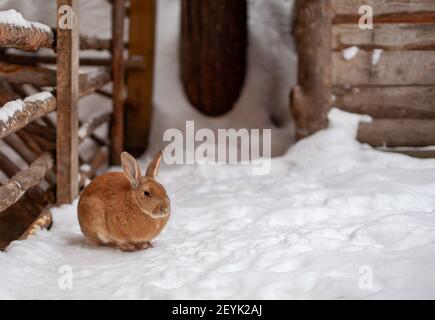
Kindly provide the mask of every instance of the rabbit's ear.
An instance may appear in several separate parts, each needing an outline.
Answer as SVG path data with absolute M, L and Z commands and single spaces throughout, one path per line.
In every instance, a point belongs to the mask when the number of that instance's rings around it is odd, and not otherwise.
M 160 150 L 151 162 L 148 167 L 146 172 L 146 176 L 154 179 L 157 175 L 160 165 L 161 160 L 162 158 L 163 152 Z
M 124 173 L 130 182 L 133 189 L 137 188 L 141 174 L 140 168 L 135 158 L 130 155 L 129 153 L 125 152 L 124 151 L 121 155 L 121 162 Z

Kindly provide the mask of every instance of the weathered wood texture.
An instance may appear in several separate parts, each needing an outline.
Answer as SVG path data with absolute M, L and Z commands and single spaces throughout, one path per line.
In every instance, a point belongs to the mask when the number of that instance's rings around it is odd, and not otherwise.
M 148 145 L 148 140 L 151 122 L 153 95 L 154 61 L 155 31 L 156 17 L 156 0 L 131 0 L 130 22 L 129 33 L 129 56 L 131 60 L 141 60 L 146 65 L 146 69 L 141 69 L 129 70 L 127 73 L 127 98 L 125 112 L 125 149 L 133 155 L 138 156 L 142 154 Z
M 7 104 L 0 109 L 0 113 L 2 111 L 8 110 L 9 117 L 6 119 L 0 119 L 0 139 L 4 138 L 12 133 L 17 131 L 24 127 L 31 122 L 55 110 L 56 108 L 56 99 L 50 95 L 47 99 L 41 100 L 33 98 L 36 96 L 31 96 L 27 98 L 22 102 L 16 101 L 11 102 Z M 10 104 L 20 105 L 22 106 L 21 110 L 15 108 Z
M 79 152 L 78 147 L 78 109 L 79 87 L 78 69 L 79 67 L 79 47 L 78 0 L 57 0 L 57 4 L 58 8 L 64 5 L 69 5 L 75 13 L 76 18 L 72 29 L 64 29 L 58 25 L 57 30 L 57 101 L 58 105 L 57 118 L 57 141 L 56 156 L 57 178 L 57 202 L 60 204 L 72 202 L 78 195 L 78 189 L 79 163 L 78 156 Z M 62 15 L 58 12 L 58 24 Z
M 104 147 L 101 147 L 101 148 L 97 150 L 90 160 L 87 166 L 82 166 L 82 170 L 80 172 L 80 187 L 84 187 L 87 180 L 90 179 L 94 178 L 96 175 L 98 170 L 102 168 L 107 162 L 109 158 L 109 152 L 108 148 Z
M 21 171 L 14 176 L 10 180 L 0 187 L 0 212 L 2 212 L 22 198 L 22 197 L 29 189 L 38 185 L 42 182 L 46 173 L 53 165 L 53 160 L 49 154 L 45 154 L 34 161 L 28 169 Z
M 367 114 L 375 118 L 419 118 L 424 119 L 426 118 L 435 119 L 435 86 L 412 86 L 406 87 L 398 86 L 394 87 L 334 87 L 334 92 L 335 98 L 334 105 L 346 111 L 363 114 Z
M 299 59 L 298 64 L 298 86 L 293 88 L 291 96 L 291 109 L 296 125 L 296 135 L 297 139 L 303 138 L 327 126 L 327 114 L 331 106 L 332 86 L 332 69 L 331 54 L 332 34 L 331 30 L 332 6 L 330 0 L 296 0 L 296 20 L 295 35 Z
M 373 49 L 396 50 L 435 50 L 435 24 L 376 24 L 375 28 L 371 30 L 361 30 L 357 24 L 342 24 L 333 26 L 333 50 L 341 50 L 355 45 L 361 49 L 369 50 Z
M 52 31 L 50 31 L 36 27 L 27 28 L 19 26 L 2 23 L 0 23 L 0 47 L 8 47 L 15 48 L 23 50 L 32 51 L 36 51 L 41 48 L 52 48 L 54 41 L 54 36 Z
M 351 85 L 355 86 L 360 85 L 431 85 L 435 84 L 435 51 L 387 51 L 382 53 L 378 62 L 376 65 L 372 63 L 372 52 L 364 51 L 360 50 L 352 60 L 345 60 L 341 52 L 334 52 L 332 56 L 333 58 L 333 83 L 337 85 Z
M 112 39 L 113 43 L 112 52 L 112 67 L 113 89 L 113 110 L 110 129 L 111 145 L 111 163 L 115 165 L 120 165 L 120 155 L 124 148 L 124 141 L 125 101 L 125 77 L 124 54 L 124 34 L 125 12 L 125 0 L 114 0 L 112 10 Z
M 41 212 L 41 213 L 26 230 L 19 238 L 19 240 L 24 240 L 35 234 L 38 230 L 44 229 L 48 229 L 51 227 L 53 220 L 52 214 L 49 210 L 45 210 Z
M 208 1 L 196 0 L 182 0 L 182 10 L 180 58 L 181 74 L 184 90 L 189 100 L 193 106 L 206 115 L 217 116 L 224 114 L 233 108 L 240 95 L 245 79 L 246 72 L 247 40 L 247 0 L 212 0 Z
M 360 142 L 369 144 L 376 147 L 382 146 L 391 147 L 408 146 L 419 147 L 435 145 L 435 120 L 419 119 L 376 119 L 369 123 L 360 123 L 357 137 Z
M 13 64 L 8 64 L 0 62 L 0 80 L 4 80 L 10 83 L 19 84 L 32 84 L 38 86 L 54 86 L 56 82 L 56 71 L 51 69 L 40 67 L 25 66 Z
M 112 41 L 109 39 L 103 39 L 96 37 L 92 37 L 81 35 L 80 38 L 80 50 L 96 50 L 100 51 L 107 50 L 111 50 L 112 45 Z
M 435 3 L 431 0 L 351 0 L 333 0 L 333 5 L 336 15 L 334 19 L 334 23 L 353 23 L 358 22 L 359 18 L 358 10 L 361 5 L 370 5 L 373 9 L 375 23 L 386 22 L 424 22 L 435 22 Z
M 84 123 L 80 128 L 78 133 L 79 137 L 79 141 L 81 142 L 94 133 L 96 129 L 97 129 L 102 125 L 109 122 L 111 118 L 111 113 L 105 113 L 97 116 Z
M 79 81 L 80 94 L 79 97 L 83 97 L 89 95 L 93 93 L 107 84 L 111 82 L 111 75 L 109 70 L 105 68 L 101 68 L 95 72 L 89 74 L 85 73 L 86 74 L 80 74 Z

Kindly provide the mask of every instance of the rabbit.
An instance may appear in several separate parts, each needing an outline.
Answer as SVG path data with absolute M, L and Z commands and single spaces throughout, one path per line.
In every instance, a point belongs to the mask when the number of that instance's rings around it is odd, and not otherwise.
M 81 196 L 78 206 L 78 218 L 81 229 L 86 239 L 92 243 L 98 245 L 114 247 L 123 251 L 132 252 L 152 247 L 151 241 L 159 235 L 167 223 L 170 215 L 170 201 L 164 187 L 155 180 L 163 154 L 161 150 L 151 162 L 148 167 L 145 176 L 142 176 L 138 163 L 131 155 L 126 152 L 121 153 L 121 161 L 123 172 L 117 172 L 107 173 L 98 177 L 86 187 Z

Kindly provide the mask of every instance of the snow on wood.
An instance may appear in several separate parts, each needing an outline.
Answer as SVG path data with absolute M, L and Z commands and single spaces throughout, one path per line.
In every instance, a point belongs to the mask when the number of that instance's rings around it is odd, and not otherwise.
M 379 63 L 383 50 L 381 49 L 374 49 L 372 55 L 372 65 L 375 66 Z
M 6 103 L 0 110 L 0 140 L 12 133 L 17 131 L 25 126 L 29 123 L 55 110 L 56 108 L 56 101 L 53 95 L 48 92 L 43 92 L 30 96 L 23 100 L 17 100 Z
M 358 47 L 354 46 L 347 48 L 342 51 L 343 57 L 346 61 L 349 61 L 353 59 L 357 54 L 359 50 Z
M 54 35 L 50 27 L 40 23 L 27 21 L 20 13 L 12 9 L 5 11 L 0 11 L 0 47 L 11 47 L 24 50 L 35 51 L 42 47 L 51 48 L 53 44 Z
M 31 188 L 36 186 L 42 182 L 44 178 L 46 172 L 53 167 L 53 160 L 50 155 L 47 153 L 36 159 L 28 169 L 21 171 L 12 177 L 10 180 L 0 187 L 0 212 L 4 211 L 13 204 L 20 200 L 23 195 Z

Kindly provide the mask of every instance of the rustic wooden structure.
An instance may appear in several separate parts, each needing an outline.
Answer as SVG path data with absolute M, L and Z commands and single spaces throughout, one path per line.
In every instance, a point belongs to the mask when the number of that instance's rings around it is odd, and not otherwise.
M 296 31 L 300 59 L 299 72 L 299 86 L 304 86 L 306 82 L 316 83 L 317 91 L 310 92 L 310 99 L 321 99 L 331 95 L 335 99 L 328 104 L 350 112 L 368 114 L 374 118 L 373 122 L 360 124 L 358 135 L 359 140 L 377 147 L 414 147 L 435 145 L 435 81 L 435 2 L 422 0 L 393 1 L 389 0 L 319 0 L 311 1 L 297 0 L 296 5 L 299 9 L 311 7 L 317 7 L 321 11 L 310 10 L 317 15 L 315 28 L 318 34 L 325 35 L 330 40 L 325 42 L 315 41 L 315 31 L 310 32 L 313 25 L 300 17 L 304 12 L 298 12 L 299 16 Z M 313 123 L 323 123 L 326 110 L 325 104 L 308 103 L 299 108 L 299 104 L 293 100 L 292 109 L 295 115 L 298 132 L 312 132 Z M 362 16 L 359 11 L 361 5 L 369 5 L 373 12 L 374 29 L 361 29 L 358 23 Z M 316 115 L 308 122 L 299 121 L 301 114 Z M 315 69 L 316 61 L 309 59 L 317 54 L 317 62 L 328 65 Z M 345 57 L 342 51 L 354 46 L 352 55 Z M 307 43 L 300 39 L 299 33 L 308 39 Z M 326 82 L 320 80 L 326 73 L 328 78 Z M 329 74 L 323 70 L 331 68 L 332 73 Z M 325 6 L 331 6 L 332 16 L 329 11 Z M 324 83 L 332 83 L 331 87 Z M 305 14 L 310 16 L 308 9 Z M 324 20 L 323 25 L 318 24 Z
M 128 49 L 124 40 L 124 26 L 127 13 L 133 12 L 126 5 L 124 0 L 112 0 L 112 39 L 90 38 L 79 33 L 78 0 L 57 0 L 58 24 L 55 31 L 39 23 L 12 24 L 0 23 L 0 139 L 9 150 L 0 152 L 0 170 L 9 180 L 0 183 L 0 250 L 13 240 L 25 238 L 40 227 L 47 227 L 51 225 L 50 207 L 55 204 L 69 203 L 75 199 L 88 180 L 94 177 L 109 160 L 116 165 L 124 148 L 126 77 L 130 71 L 143 79 L 146 70 L 146 80 L 140 81 L 140 85 L 146 83 L 147 87 L 128 90 L 128 95 L 137 95 L 137 100 L 145 94 L 149 97 L 144 107 L 142 102 L 137 103 L 138 110 L 149 114 L 151 109 L 152 75 L 144 67 L 145 63 L 136 57 L 136 52 L 130 52 L 129 59 L 125 59 L 125 54 Z M 79 121 L 79 110 L 80 98 L 95 93 L 113 99 L 113 112 L 100 114 L 83 122 Z M 111 52 L 111 59 L 92 58 L 80 59 L 80 50 L 103 50 Z M 39 55 L 10 52 L 7 48 L 29 51 L 36 51 L 42 48 L 53 49 L 54 55 Z M 88 140 L 93 141 L 94 153 L 87 160 L 81 153 L 80 145 Z M 110 126 L 110 137 L 106 138 L 95 133 L 104 123 Z M 132 0 L 130 6 L 140 6 L 140 20 L 148 7 L 142 7 L 143 1 Z M 73 12 L 73 16 L 67 28 L 62 21 L 63 15 Z M 136 24 L 134 45 L 139 46 L 141 31 Z M 148 24 L 155 24 L 155 11 L 147 12 Z M 80 65 L 96 67 L 92 71 L 82 72 Z M 112 93 L 101 88 L 113 81 Z M 154 38 L 146 43 L 146 50 L 153 48 Z M 42 64 L 52 64 L 56 68 L 48 68 Z M 136 146 L 137 153 L 145 149 Z M 147 140 L 143 134 L 140 139 Z M 153 60 L 147 60 L 152 66 Z
M 240 95 L 245 79 L 246 69 L 248 32 L 247 27 L 247 0 L 222 0 L 216 1 L 182 0 L 180 59 L 181 74 L 184 90 L 189 100 L 194 107 L 203 113 L 210 116 L 219 116 L 232 109 Z

